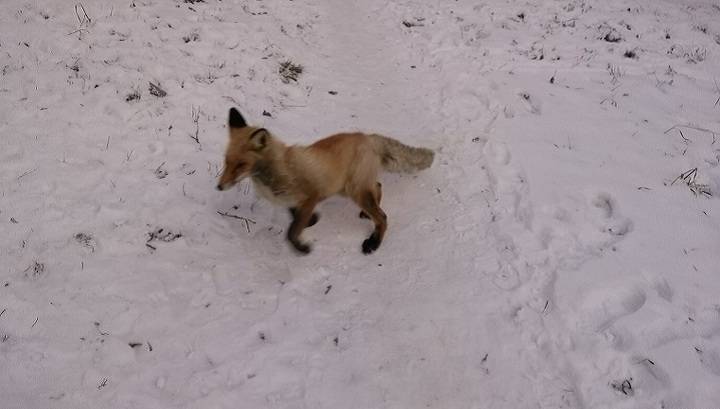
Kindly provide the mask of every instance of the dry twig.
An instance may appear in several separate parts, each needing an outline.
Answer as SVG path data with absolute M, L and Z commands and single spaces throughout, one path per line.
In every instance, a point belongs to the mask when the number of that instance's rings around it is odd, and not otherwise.
M 250 223 L 253 224 L 257 224 L 254 220 L 244 217 L 236 215 L 231 214 L 227 212 L 222 212 L 218 210 L 217 213 L 222 216 L 238 219 L 243 221 L 246 227 L 247 232 L 250 233 Z

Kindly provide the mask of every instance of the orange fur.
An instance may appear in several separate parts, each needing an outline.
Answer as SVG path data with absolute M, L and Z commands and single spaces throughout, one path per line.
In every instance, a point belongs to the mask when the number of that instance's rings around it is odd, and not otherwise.
M 230 137 L 225 156 L 225 166 L 218 185 L 218 190 L 226 190 L 242 179 L 250 177 L 259 193 L 268 200 L 291 209 L 293 218 L 286 237 L 300 253 L 309 253 L 310 247 L 299 239 L 303 229 L 317 220 L 317 215 L 313 218 L 313 209 L 320 202 L 334 195 L 346 196 L 353 200 L 375 222 L 375 232 L 363 242 L 362 251 L 367 254 L 377 249 L 381 242 L 387 227 L 386 215 L 380 207 L 380 185 L 377 180 L 381 170 L 411 172 L 430 167 L 434 153 L 426 148 L 413 148 L 388 137 L 358 133 L 341 133 L 324 138 L 308 146 L 288 146 L 264 129 L 248 126 L 240 114 L 233 108 L 230 114 L 229 129 Z

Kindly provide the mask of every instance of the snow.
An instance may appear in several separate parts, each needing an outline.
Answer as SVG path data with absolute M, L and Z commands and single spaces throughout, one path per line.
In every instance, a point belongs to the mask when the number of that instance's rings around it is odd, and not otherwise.
M 708 408 L 720 406 L 720 203 L 720 6 L 703 1 L 512 1 L 366 0 L 361 2 L 244 0 L 83 2 L 5 0 L 0 22 L 0 363 L 2 408 Z M 246 182 L 230 192 L 214 191 L 226 140 L 225 118 L 231 106 L 290 143 L 308 143 L 336 131 L 359 130 L 382 133 L 438 151 L 434 167 L 413 176 L 383 175 L 383 207 L 390 219 L 386 240 L 373 256 L 362 255 L 359 245 L 372 228 L 351 203 L 338 197 L 320 205 L 321 222 L 303 233 L 315 250 L 299 258 L 283 239 L 290 215 L 258 198 Z M 304 66 L 296 81 L 283 82 L 277 68 L 286 60 Z M 150 81 L 168 92 L 163 98 L 149 93 Z

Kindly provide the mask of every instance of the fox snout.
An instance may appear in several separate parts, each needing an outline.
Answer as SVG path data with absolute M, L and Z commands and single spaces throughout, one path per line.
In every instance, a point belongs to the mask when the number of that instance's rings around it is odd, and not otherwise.
M 226 165 L 222 173 L 219 178 L 216 188 L 220 191 L 226 190 L 231 188 L 236 182 L 238 176 L 235 171 L 233 167 L 229 167 Z
M 250 168 L 244 161 L 239 164 L 235 165 L 226 165 L 225 169 L 219 179 L 216 188 L 220 191 L 227 190 L 246 178 L 250 176 Z
M 218 189 L 217 190 L 221 191 L 229 189 L 237 183 L 235 175 L 230 174 L 230 176 L 227 171 L 220 178 L 220 179 L 216 187 Z

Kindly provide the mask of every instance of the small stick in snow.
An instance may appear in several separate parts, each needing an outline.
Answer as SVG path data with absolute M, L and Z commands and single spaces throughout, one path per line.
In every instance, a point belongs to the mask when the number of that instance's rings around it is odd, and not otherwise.
M 636 363 L 638 363 L 639 364 L 647 362 L 651 364 L 651 365 L 655 365 L 655 363 L 651 360 L 648 358 L 644 358 L 646 359 L 643 359 Z
M 74 30 L 66 35 L 71 35 L 78 32 L 82 34 L 83 31 L 90 31 L 84 27 L 90 24 L 92 20 L 87 13 L 83 5 L 80 3 L 76 4 L 74 8 L 76 16 L 78 20 L 79 25 L 78 29 Z M 82 11 L 83 15 L 80 15 L 80 11 Z
M 25 172 L 19 176 L 18 175 L 17 180 L 21 179 L 22 178 L 37 171 L 37 168 L 36 168 L 29 170 Z
M 488 354 L 487 352 L 483 358 L 482 358 L 480 363 L 481 367 L 484 371 L 486 375 L 489 375 L 489 371 L 490 372 L 488 368 L 484 366 L 486 363 L 488 358 Z
M 75 5 L 75 12 L 79 22 L 81 25 L 86 22 L 89 23 L 93 20 L 89 17 L 82 3 L 78 3 L 80 4 Z M 78 11 L 78 9 L 82 10 L 85 21 L 81 17 Z
M 37 323 L 39 319 L 39 317 L 36 317 L 36 319 L 32 325 L 31 328 L 35 328 L 34 327 Z
M 167 92 L 158 85 L 160 84 L 155 84 L 151 82 L 149 82 L 149 90 L 150 94 L 160 98 L 167 96 Z
M 256 224 L 254 220 L 244 217 L 236 215 L 230 214 L 227 212 L 222 212 L 218 210 L 217 213 L 222 216 L 238 219 L 244 221 L 246 228 L 248 233 L 250 233 L 250 228 L 249 223 Z
M 605 98 L 600 102 L 601 105 L 605 103 L 606 101 L 610 101 L 609 102 L 612 106 L 617 108 L 618 106 L 618 104 L 613 95 L 610 96 Z
M 708 197 L 712 196 L 709 186 L 705 184 L 700 184 L 696 183 L 696 179 L 698 174 L 698 168 L 694 168 L 680 174 L 671 184 L 671 186 L 680 179 L 684 180 L 687 185 L 690 189 L 695 195 L 704 195 Z
M 98 386 L 98 390 L 99 390 L 106 386 L 108 382 L 108 380 L 107 378 L 103 378 L 101 382 Z
M 108 151 L 109 149 L 110 139 L 110 135 L 108 135 L 106 143 L 106 146 L 105 150 Z
M 623 393 L 623 394 L 628 396 L 632 396 L 634 393 L 631 382 L 633 378 L 629 378 L 622 381 L 622 384 L 618 381 L 611 383 L 611 387 L 617 391 Z
M 191 139 L 193 139 L 196 143 L 200 144 L 199 139 L 199 125 L 200 109 L 198 106 L 197 110 L 194 106 L 191 109 L 192 120 L 196 127 L 194 136 L 190 135 Z
M 6 308 L 4 309 L 0 312 L 0 317 L 6 312 Z
M 296 64 L 289 60 L 281 62 L 278 71 L 279 74 L 283 83 L 290 83 L 291 81 L 298 82 L 299 75 L 303 73 L 304 68 L 301 64 Z
M 416 27 L 422 27 L 425 25 L 420 22 L 424 20 L 421 18 L 416 18 L 416 22 L 405 20 L 402 21 L 402 23 L 405 27 L 409 28 Z
M 681 179 L 686 181 L 689 185 L 690 184 L 694 182 L 696 175 L 697 177 L 698 168 L 694 168 L 680 174 L 671 184 L 671 186 L 676 182 Z
M 66 34 L 67 35 L 71 35 L 79 32 L 82 33 L 84 31 L 90 31 L 84 28 L 80 28 Z
M 329 293 L 332 288 L 332 285 L 328 285 L 325 290 L 324 293 L 326 296 Z
M 164 162 L 158 166 L 155 170 L 154 172 L 155 176 L 159 179 L 162 179 L 168 176 L 168 171 L 161 168 L 165 165 L 166 162 Z
M 682 130 L 680 129 L 678 129 L 679 133 L 683 140 L 687 143 L 688 142 L 692 142 L 687 138 L 686 138 L 682 132 Z
M 663 132 L 666 134 L 677 128 L 684 128 L 691 129 L 712 134 L 713 135 L 720 133 L 720 132 L 715 131 L 710 129 L 704 128 L 690 124 L 677 124 Z

